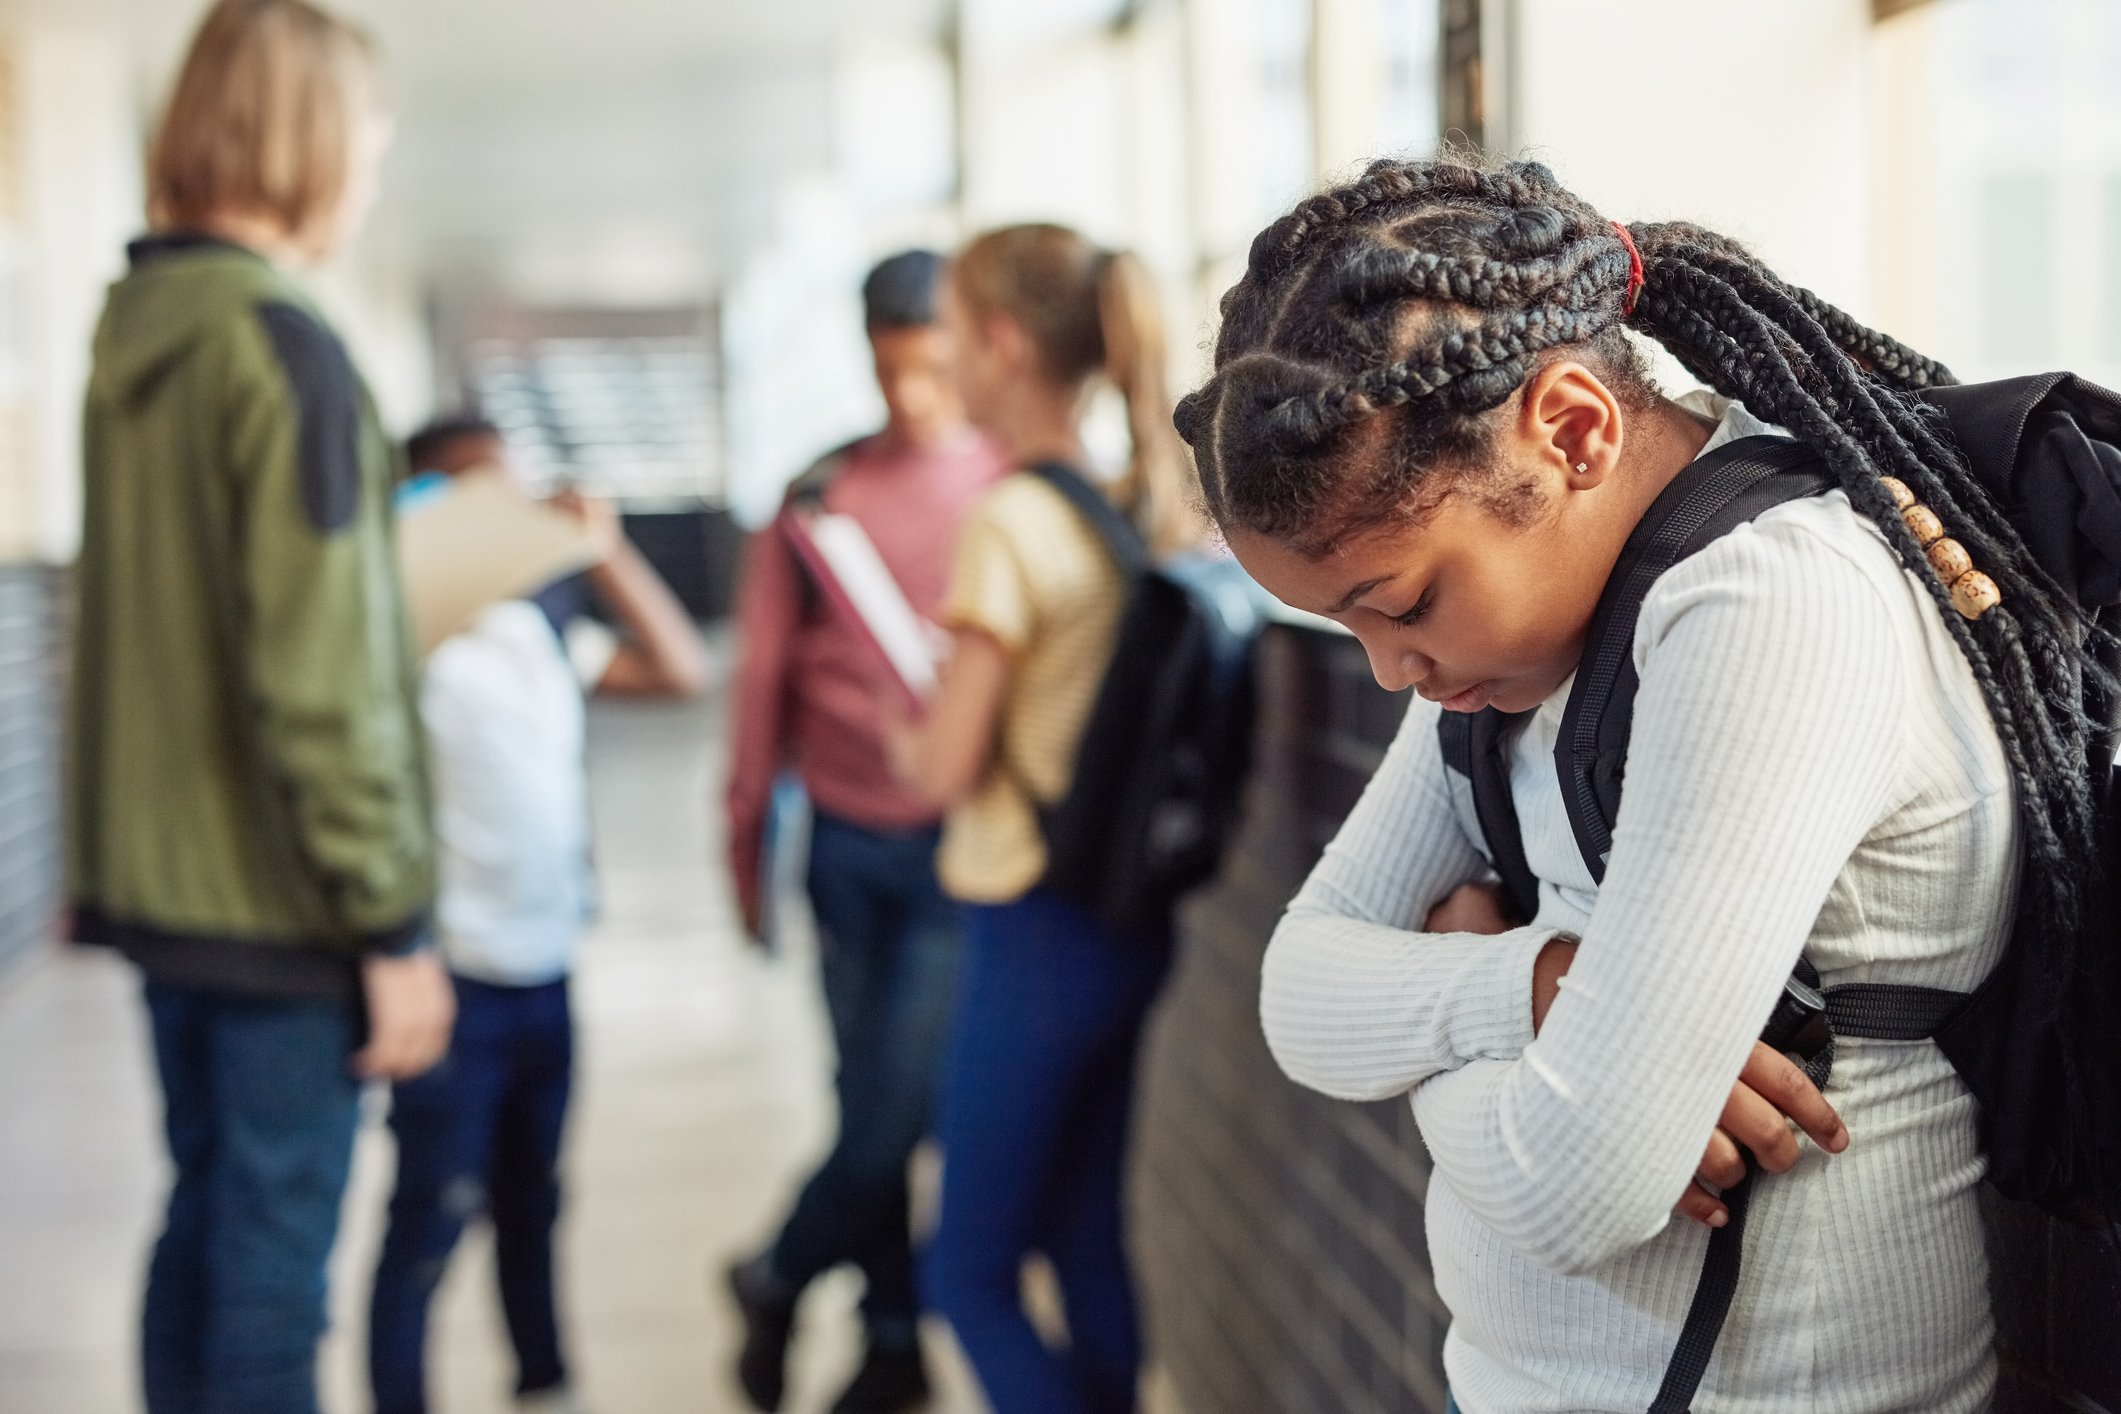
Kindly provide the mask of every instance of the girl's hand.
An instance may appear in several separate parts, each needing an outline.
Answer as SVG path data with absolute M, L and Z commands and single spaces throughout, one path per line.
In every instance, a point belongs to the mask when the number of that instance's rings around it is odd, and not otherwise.
M 424 948 L 401 956 L 365 955 L 360 964 L 368 1017 L 368 1039 L 362 1050 L 352 1057 L 350 1064 L 356 1076 L 394 1080 L 411 1079 L 431 1068 L 449 1049 L 456 1009 L 455 993 L 448 973 L 433 949 Z
M 1702 1186 L 1705 1182 L 1723 1190 L 1738 1183 L 1746 1174 L 1742 1147 L 1752 1152 L 1762 1168 L 1771 1173 L 1788 1172 L 1802 1154 L 1789 1122 L 1793 1122 L 1827 1153 L 1844 1152 L 1850 1140 L 1845 1125 L 1803 1071 L 1786 1056 L 1757 1041 L 1707 1146 L 1697 1174 L 1675 1206 L 1675 1211 L 1713 1228 L 1728 1222 L 1727 1206 Z
M 998 640 L 983 631 L 962 629 L 955 634 L 953 650 L 943 668 L 938 688 L 918 722 L 909 719 L 902 689 L 879 687 L 881 726 L 887 761 L 894 775 L 912 794 L 945 810 L 974 792 L 994 751 L 1011 672 L 1010 658 Z
M 1429 912 L 1422 931 L 1430 933 L 1471 933 L 1489 935 L 1502 933 L 1512 926 L 1505 909 L 1501 885 L 1493 883 L 1472 883 L 1461 886 Z
M 1711 1135 L 1694 1182 L 1689 1182 L 1674 1211 L 1715 1229 L 1728 1221 L 1728 1207 L 1702 1184 L 1725 1190 L 1741 1181 L 1745 1173 L 1743 1150 L 1750 1150 L 1764 1170 L 1781 1174 L 1793 1167 L 1802 1153 L 1789 1125 L 1791 1121 L 1825 1151 L 1836 1154 L 1846 1149 L 1850 1137 L 1841 1119 L 1799 1067 L 1786 1056 L 1757 1041 Z M 1576 941 L 1563 934 L 1547 943 L 1534 963 L 1532 1007 L 1536 1035 L 1575 956 Z
M 1462 932 L 1489 935 L 1499 934 L 1516 926 L 1508 914 L 1501 886 L 1495 883 L 1464 884 L 1429 912 L 1423 930 L 1430 933 Z M 1578 941 L 1572 934 L 1557 934 L 1543 948 L 1535 961 L 1531 999 L 1533 1028 L 1536 1035 L 1559 991 L 1560 981 L 1573 962 Z
M 587 535 L 595 549 L 600 564 L 608 562 L 618 554 L 624 543 L 623 531 L 617 511 L 609 501 L 585 495 L 569 487 L 556 493 L 548 500 L 547 505 L 574 520 Z
M 887 763 L 894 777 L 901 785 L 914 786 L 920 781 L 921 743 L 920 728 L 907 711 L 901 690 L 879 679 L 874 686 L 879 705 L 883 743 Z
M 1535 1037 L 1543 1026 L 1544 1021 L 1559 992 L 1561 981 L 1572 965 L 1579 942 L 1572 934 L 1561 933 L 1547 942 L 1535 960 L 1532 981 L 1532 1020 Z

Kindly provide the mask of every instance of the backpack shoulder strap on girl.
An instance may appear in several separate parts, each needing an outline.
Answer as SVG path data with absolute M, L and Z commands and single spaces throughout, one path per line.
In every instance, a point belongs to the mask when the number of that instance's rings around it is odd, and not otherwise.
M 1602 881 L 1620 801 L 1637 680 L 1632 652 L 1635 625 L 1648 590 L 1672 566 L 1775 505 L 1828 491 L 1834 479 L 1801 443 L 1784 437 L 1755 436 L 1735 440 L 1687 466 L 1652 504 L 1626 542 L 1593 616 L 1554 752 L 1573 834 L 1593 879 Z M 1481 843 L 1512 901 L 1527 920 L 1537 909 L 1536 881 L 1531 879 L 1508 783 L 1508 746 L 1529 713 L 1507 714 L 1491 707 L 1475 714 L 1444 713 L 1438 730 L 1454 793 L 1469 794 L 1480 826 Z
M 2082 1053 L 2068 1051 L 2028 979 L 2047 959 L 2040 939 L 2027 937 L 2024 916 L 2000 962 L 1970 997 L 1923 988 L 1866 984 L 1826 989 L 1821 1000 L 1834 1034 L 1901 1040 L 1933 1038 L 1975 1096 L 1989 1180 L 2000 1193 L 2108 1232 L 2121 1196 L 2121 957 L 2113 898 L 2101 898 L 2092 928 L 2102 942 L 2068 992 Z M 2069 374 L 2053 373 L 1991 383 L 1938 387 L 1915 394 L 1944 415 L 1960 450 L 2042 568 L 2109 632 L 2121 625 L 2121 397 Z M 1768 448 L 1746 438 L 1692 464 L 1653 505 L 1626 547 L 1596 613 L 1555 753 L 1576 841 L 1594 878 L 1602 878 L 1621 795 L 1634 691 L 1631 642 L 1641 599 L 1658 573 L 1774 503 L 1827 490 L 1830 479 L 1794 442 Z M 1686 1409 L 1714 1344 L 1737 1277 L 1743 1196 L 1712 1238 L 1701 1284 L 1655 1406 L 1658 1414 Z M 1508 790 L 1507 766 L 1483 771 L 1465 743 L 1499 738 L 1514 724 L 1491 711 L 1489 724 L 1445 722 L 1440 735 L 1454 790 L 1472 799 L 1490 859 L 1509 877 L 1504 860 L 1523 857 L 1514 815 L 1486 797 Z M 2085 766 L 2101 809 L 2098 858 L 2085 867 L 2121 880 L 2121 792 L 2112 788 L 2121 704 L 2095 682 L 2086 686 L 2084 708 L 2094 725 Z M 2109 643 L 2100 655 L 2111 673 L 2121 666 L 2121 652 Z M 1802 963 L 1789 991 L 1800 996 L 1807 969 Z
M 1737 439 L 1689 464 L 1655 500 L 1626 542 L 1593 616 L 1554 752 L 1573 835 L 1593 880 L 1603 880 L 1620 803 L 1638 678 L 1632 661 L 1635 630 L 1644 598 L 1666 570 L 1776 505 L 1825 493 L 1836 482 L 1805 445 L 1785 437 L 1757 436 Z M 1858 984 L 1819 991 L 1817 971 L 1803 958 L 1765 1034 L 1777 1048 L 1799 1051 L 1822 1089 L 1831 1069 L 1833 1035 L 1909 1041 L 1928 1038 L 1967 1001 L 1964 994 L 1911 986 Z M 1507 715 L 1490 708 L 1476 715 L 1445 714 L 1438 730 L 1453 797 L 1470 794 L 1485 850 L 1521 916 L 1531 918 L 1538 902 L 1509 789 L 1508 744 L 1524 714 Z M 1737 1287 L 1752 1174 L 1749 1160 L 1747 1178 L 1723 1194 L 1730 1221 L 1712 1233 L 1690 1309 L 1650 1414 L 1685 1414 L 1705 1371 Z
M 1498 876 L 1513 918 L 1528 923 L 1538 910 L 1538 882 L 1525 857 L 1521 829 L 1509 785 L 1509 748 L 1529 713 L 1507 713 L 1491 708 L 1475 713 L 1443 712 L 1437 725 L 1454 811 Z

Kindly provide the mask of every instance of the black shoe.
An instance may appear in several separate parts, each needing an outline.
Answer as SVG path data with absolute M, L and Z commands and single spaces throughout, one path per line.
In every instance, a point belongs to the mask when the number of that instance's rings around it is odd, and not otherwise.
M 785 1392 L 786 1358 L 795 1320 L 796 1296 L 771 1272 L 769 1256 L 763 1255 L 730 1268 L 727 1281 L 745 1324 L 745 1337 L 737 1367 L 738 1380 L 753 1405 L 762 1412 L 778 1410 Z
M 872 1347 L 851 1383 L 832 1407 L 832 1414 L 899 1414 L 919 1408 L 927 1403 L 931 1391 L 919 1348 L 904 1350 L 880 1350 Z

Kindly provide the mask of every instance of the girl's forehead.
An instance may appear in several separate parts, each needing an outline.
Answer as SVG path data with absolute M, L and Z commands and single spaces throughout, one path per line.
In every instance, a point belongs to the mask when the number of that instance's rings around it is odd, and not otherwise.
M 1422 551 L 1408 537 L 1414 526 L 1377 526 L 1354 533 L 1322 554 L 1314 553 L 1286 539 L 1236 527 L 1227 534 L 1228 543 L 1241 564 L 1268 590 L 1292 605 L 1323 614 L 1343 612 L 1373 590 L 1414 568 Z

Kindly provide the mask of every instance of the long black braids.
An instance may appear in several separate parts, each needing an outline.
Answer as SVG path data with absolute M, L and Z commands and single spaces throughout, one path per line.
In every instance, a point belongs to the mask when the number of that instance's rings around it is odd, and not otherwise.
M 1818 453 L 1937 601 L 1943 618 L 1978 679 L 2017 779 L 2028 838 L 2026 894 L 2039 934 L 2051 940 L 2056 981 L 2074 975 L 2083 890 L 2097 853 L 2087 760 L 2083 649 L 2090 627 L 2036 563 L 1969 469 L 1937 415 L 1903 394 L 1918 377 L 1923 386 L 1951 381 L 1949 371 L 1919 356 L 1895 356 L 1886 375 L 1859 368 L 1846 348 L 1899 349 L 1842 314 L 1839 337 L 1814 315 L 1816 295 L 1803 299 L 1728 243 L 1682 223 L 1643 226 L 1637 234 L 1647 277 L 1636 316 L 1640 326 L 1713 387 L 1743 398 L 1754 412 L 1781 423 Z M 1971 621 L 1954 610 L 1948 590 L 1879 478 L 1893 475 L 1914 489 L 2002 588 L 2005 601 Z
M 1245 274 L 1224 298 L 1213 378 L 1181 402 L 1176 423 L 1195 453 L 1204 501 L 1218 521 L 1321 552 L 1347 535 L 1466 492 L 1509 515 L 1513 492 L 1481 468 L 1489 413 L 1560 349 L 1596 367 L 1626 407 L 1641 408 L 1656 395 L 1623 322 L 1668 348 L 1691 374 L 1809 444 L 1933 599 L 1978 682 L 2011 766 L 2026 837 L 2021 905 L 2044 954 L 2036 969 L 2044 1011 L 2063 1027 L 2098 855 L 2087 759 L 2086 686 L 2108 687 L 2093 655 L 2103 636 L 2040 567 L 1970 469 L 1940 414 L 1916 394 L 1955 382 L 1949 370 L 1776 276 L 1735 242 L 1687 223 L 1640 224 L 1623 233 L 1534 162 L 1489 167 L 1447 156 L 1434 162 L 1376 162 L 1354 183 L 1306 200 L 1253 241 Z M 1896 478 L 1930 508 L 2000 590 L 2002 602 L 1971 620 L 1958 613 L 1884 478 Z M 1628 236 L 1641 255 L 1639 296 Z

